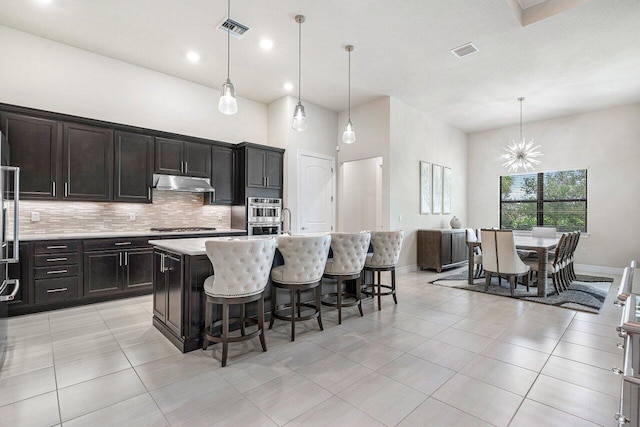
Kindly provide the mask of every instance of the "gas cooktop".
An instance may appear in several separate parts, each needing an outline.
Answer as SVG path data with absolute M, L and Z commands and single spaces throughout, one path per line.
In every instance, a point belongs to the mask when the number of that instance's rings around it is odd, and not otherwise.
M 151 228 L 150 231 L 161 232 L 185 232 L 206 231 L 215 231 L 216 229 L 217 228 L 209 227 L 175 227 L 171 228 Z

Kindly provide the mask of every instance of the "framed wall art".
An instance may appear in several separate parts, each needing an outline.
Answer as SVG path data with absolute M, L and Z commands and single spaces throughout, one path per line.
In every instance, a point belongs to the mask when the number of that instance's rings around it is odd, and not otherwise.
M 420 214 L 431 214 L 432 196 L 431 173 L 431 166 L 429 162 L 420 161 Z
M 432 214 L 442 214 L 442 205 L 443 199 L 442 195 L 443 185 L 443 167 L 439 165 L 433 164 L 432 167 L 432 186 L 433 190 L 432 205 Z
M 452 170 L 448 167 L 444 167 L 443 172 L 443 199 L 442 214 L 451 214 L 451 201 L 452 197 L 451 193 L 452 181 Z

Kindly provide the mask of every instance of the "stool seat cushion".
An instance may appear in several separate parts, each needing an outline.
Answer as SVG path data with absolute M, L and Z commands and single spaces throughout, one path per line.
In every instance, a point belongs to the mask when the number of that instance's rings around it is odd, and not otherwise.
M 255 240 L 234 240 L 230 241 L 218 240 L 205 241 L 207 254 L 213 265 L 214 275 L 205 280 L 204 288 L 207 295 L 219 297 L 227 297 L 231 298 L 252 295 L 262 292 L 268 283 L 270 269 L 273 262 L 276 242 L 274 238 Z
M 400 254 L 404 234 L 402 230 L 395 231 L 377 231 L 371 232 L 371 243 L 373 247 L 373 254 L 368 254 L 365 264 L 365 267 L 377 268 L 388 268 L 393 267 L 397 264 Z
M 331 246 L 333 253 L 333 258 L 328 261 L 323 272 L 336 275 L 351 275 L 360 273 L 363 268 L 370 242 L 371 234 L 367 231 L 356 233 L 331 233 Z
M 333 261 L 334 260 L 329 259 L 326 264 L 324 272 L 325 274 L 338 275 L 344 275 L 346 276 L 360 273 L 362 270 L 358 270 L 350 272 L 345 272 L 340 269 L 336 268 L 335 269 L 336 265 Z

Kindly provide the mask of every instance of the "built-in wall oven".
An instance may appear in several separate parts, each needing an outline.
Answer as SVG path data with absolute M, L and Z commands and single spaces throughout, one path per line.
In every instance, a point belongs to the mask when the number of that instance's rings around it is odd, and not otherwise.
M 265 198 L 249 197 L 247 201 L 247 229 L 248 235 L 280 235 L 281 229 L 282 199 L 276 198 Z

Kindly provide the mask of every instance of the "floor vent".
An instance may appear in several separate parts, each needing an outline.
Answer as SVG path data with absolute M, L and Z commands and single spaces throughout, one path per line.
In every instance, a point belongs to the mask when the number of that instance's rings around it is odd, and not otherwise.
M 231 19 L 226 19 L 216 28 L 220 31 L 226 34 L 228 30 L 231 36 L 238 38 L 242 38 L 245 33 L 250 29 L 249 27 Z
M 463 45 L 451 50 L 452 53 L 456 56 L 460 58 L 476 52 L 478 51 L 478 48 L 472 43 L 468 43 L 464 45 Z

